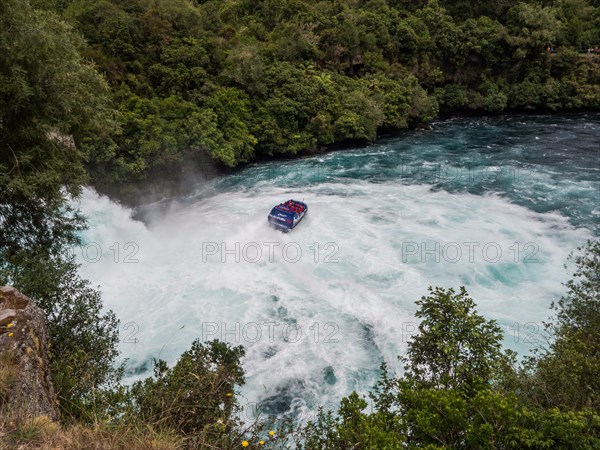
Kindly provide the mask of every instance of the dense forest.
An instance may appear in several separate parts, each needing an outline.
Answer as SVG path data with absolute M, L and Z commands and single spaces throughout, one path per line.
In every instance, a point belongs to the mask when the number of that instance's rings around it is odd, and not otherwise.
M 600 107 L 600 55 L 587 55 L 588 48 L 600 47 L 600 4 L 594 0 L 510 1 L 298 0 L 126 0 L 35 0 L 35 5 L 55 12 L 86 40 L 78 48 L 85 59 L 94 63 L 109 83 L 114 127 L 89 136 L 75 135 L 77 146 L 84 151 L 95 184 L 142 180 L 158 170 L 175 170 L 182 161 L 205 160 L 207 155 L 221 166 L 233 167 L 260 157 L 289 156 L 341 142 L 365 143 L 375 140 L 378 134 L 421 125 L 443 113 L 497 113 L 505 111 L 594 109 Z
M 184 0 L 1 0 L 0 5 L 0 284 L 11 284 L 35 300 L 45 312 L 51 341 L 52 375 L 66 432 L 44 429 L 38 422 L 16 421 L 2 407 L 9 379 L 0 377 L 0 447 L 51 445 L 66 448 L 282 448 L 293 442 L 307 449 L 494 448 L 600 449 L 600 245 L 596 240 L 572 258 L 574 276 L 548 324 L 549 344 L 523 363 L 501 348 L 498 324 L 477 314 L 474 302 L 465 291 L 437 288 L 417 302 L 421 333 L 410 343 L 403 374 L 389 374 L 385 366 L 370 403 L 356 393 L 342 400 L 338 414 L 324 412 L 300 430 L 292 424 L 260 422 L 246 430 L 241 426 L 236 388 L 245 381 L 240 361 L 245 349 L 218 342 L 194 342 L 173 368 L 158 360 L 153 375 L 129 388 L 120 384 L 124 368 L 117 365 L 118 319 L 103 307 L 100 293 L 79 276 L 77 264 L 65 249 L 76 243 L 85 221 L 69 201 L 85 185 L 140 181 L 162 170 L 176 170 L 184 162 L 212 160 L 226 168 L 257 159 L 300 154 L 335 143 L 373 141 L 379 133 L 421 126 L 441 114 L 592 109 L 600 108 L 600 58 L 588 49 L 600 46 L 600 5 L 596 0 L 510 1 L 438 1 Z

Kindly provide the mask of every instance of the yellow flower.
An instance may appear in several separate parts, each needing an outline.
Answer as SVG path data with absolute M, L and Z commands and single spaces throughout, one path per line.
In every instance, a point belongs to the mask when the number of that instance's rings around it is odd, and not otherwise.
M 14 333 L 13 334 L 12 332 L 7 335 L 10 337 L 12 337 Z
M 264 439 L 263 441 L 262 439 L 260 442 L 259 440 L 259 445 L 264 445 L 265 443 Z
M 234 393 L 228 392 L 226 395 L 226 396 L 231 397 L 233 394 Z
M 249 442 L 245 440 L 243 440 L 241 445 L 244 447 L 248 447 L 249 446 Z
M 7 328 L 11 328 L 13 325 L 13 323 L 9 323 L 7 326 Z
M 275 434 L 275 432 L 276 431 L 273 430 L 269 431 L 269 435 L 272 436 L 276 435 Z

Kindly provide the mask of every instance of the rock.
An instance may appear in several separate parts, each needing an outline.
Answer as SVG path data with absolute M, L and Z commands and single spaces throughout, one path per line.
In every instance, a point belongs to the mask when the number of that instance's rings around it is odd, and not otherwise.
M 10 371 L 13 375 L 8 394 L 4 396 L 4 404 L 0 405 L 4 411 L 9 411 L 16 417 L 27 417 L 46 416 L 53 420 L 58 419 L 59 413 L 57 405 L 57 400 L 51 378 L 49 356 L 49 337 L 45 322 L 44 312 L 34 302 L 14 288 L 4 286 L 0 288 L 0 361 L 11 366 Z
M 0 327 L 8 325 L 14 321 L 16 317 L 16 311 L 11 309 L 3 309 L 5 310 L 0 310 Z
M 7 286 L 2 286 L 4 287 L 0 287 L 0 309 L 4 308 L 17 309 L 22 309 L 26 308 L 29 302 L 29 299 L 15 288 Z

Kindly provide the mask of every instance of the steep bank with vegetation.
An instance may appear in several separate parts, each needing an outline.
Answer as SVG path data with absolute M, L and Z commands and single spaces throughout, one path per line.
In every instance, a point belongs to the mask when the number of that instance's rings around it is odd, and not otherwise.
M 182 161 L 205 160 L 206 154 L 221 166 L 232 167 L 259 158 L 296 154 L 340 142 L 371 142 L 383 131 L 399 130 L 426 122 L 441 113 L 472 112 L 483 114 L 525 110 L 550 111 L 600 108 L 600 55 L 587 55 L 587 48 L 600 46 L 600 4 L 591 0 L 568 0 L 511 2 L 507 1 L 300 0 L 235 1 L 231 0 L 132 0 L 128 1 L 38 0 L 34 4 L 55 11 L 87 40 L 81 54 L 94 61 L 109 82 L 117 129 L 93 139 L 80 139 L 78 144 L 86 153 L 95 184 L 141 180 L 160 170 L 174 170 Z
M 10 360 L 15 348 L 14 340 L 25 339 L 35 343 L 36 335 L 13 336 L 13 328 L 31 328 L 25 316 L 17 314 L 0 325 L 0 438 L 0 448 L 127 449 L 131 448 L 182 449 L 288 448 L 341 450 L 346 449 L 480 449 L 598 449 L 600 444 L 600 243 L 596 241 L 580 251 L 572 260 L 575 271 L 573 279 L 567 283 L 567 293 L 554 307 L 555 315 L 545 329 L 550 343 L 523 363 L 517 362 L 515 353 L 502 348 L 502 330 L 497 323 L 478 314 L 475 303 L 463 288 L 459 290 L 436 288 L 416 302 L 419 307 L 416 316 L 420 321 L 418 333 L 409 341 L 404 374 L 391 374 L 383 364 L 381 378 L 368 398 L 355 393 L 341 400 L 338 412 L 320 411 L 314 421 L 299 427 L 288 421 L 268 420 L 244 429 L 236 416 L 240 405 L 235 390 L 245 380 L 239 361 L 245 350 L 215 341 L 205 344 L 196 341 L 171 369 L 162 360 L 155 363 L 154 376 L 137 383 L 130 389 L 102 384 L 78 394 L 82 409 L 73 409 L 65 397 L 59 397 L 63 422 L 62 426 L 45 416 L 16 414 L 14 394 L 24 376 Z M 36 352 L 21 351 L 21 359 L 36 361 Z M 55 382 L 65 374 L 54 365 L 53 375 Z M 3 288 L 15 298 L 23 298 L 17 292 Z M 46 333 L 37 321 L 35 332 Z M 67 410 L 78 414 L 64 416 Z

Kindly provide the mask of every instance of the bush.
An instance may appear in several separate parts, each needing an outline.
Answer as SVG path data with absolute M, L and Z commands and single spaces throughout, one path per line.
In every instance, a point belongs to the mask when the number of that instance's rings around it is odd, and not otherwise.
M 88 282 L 80 278 L 77 272 L 78 267 L 73 258 L 56 256 L 49 258 L 34 255 L 24 256 L 14 263 L 13 269 L 0 274 L 0 285 L 10 281 L 12 285 L 33 299 L 45 313 L 50 339 L 50 352 L 52 375 L 55 388 L 64 418 L 87 421 L 95 420 L 103 408 L 95 403 L 101 399 L 95 395 L 103 389 L 116 386 L 120 379 L 121 369 L 116 366 L 119 322 L 112 311 L 103 312 L 100 292 L 91 288 Z
M 155 362 L 154 377 L 135 383 L 131 390 L 133 404 L 129 419 L 151 424 L 158 430 L 172 431 L 198 444 L 209 442 L 213 444 L 220 443 L 219 448 L 230 445 L 235 436 L 237 422 L 234 416 L 238 406 L 234 393 L 235 387 L 244 384 L 244 374 L 240 364 L 240 358 L 245 354 L 242 346 L 234 347 L 216 340 L 205 344 L 196 339 L 188 351 L 184 352 L 173 368 L 168 368 L 165 362 L 161 360 Z
M 600 374 L 598 368 L 600 321 L 600 240 L 589 244 L 574 260 L 576 268 L 573 280 L 567 283 L 568 293 L 557 305 L 556 339 L 550 348 L 518 371 L 514 369 L 514 354 L 501 352 L 501 329 L 493 322 L 475 313 L 474 303 L 462 287 L 458 293 L 451 289 L 434 288 L 418 302 L 419 334 L 409 341 L 404 375 L 398 376 L 389 373 L 384 363 L 381 378 L 370 395 L 372 410 L 367 410 L 368 402 L 355 393 L 343 399 L 337 414 L 320 410 L 315 421 L 308 423 L 298 434 L 299 448 L 345 449 L 488 448 L 520 449 L 524 448 L 591 449 L 600 448 L 600 420 L 598 400 Z

